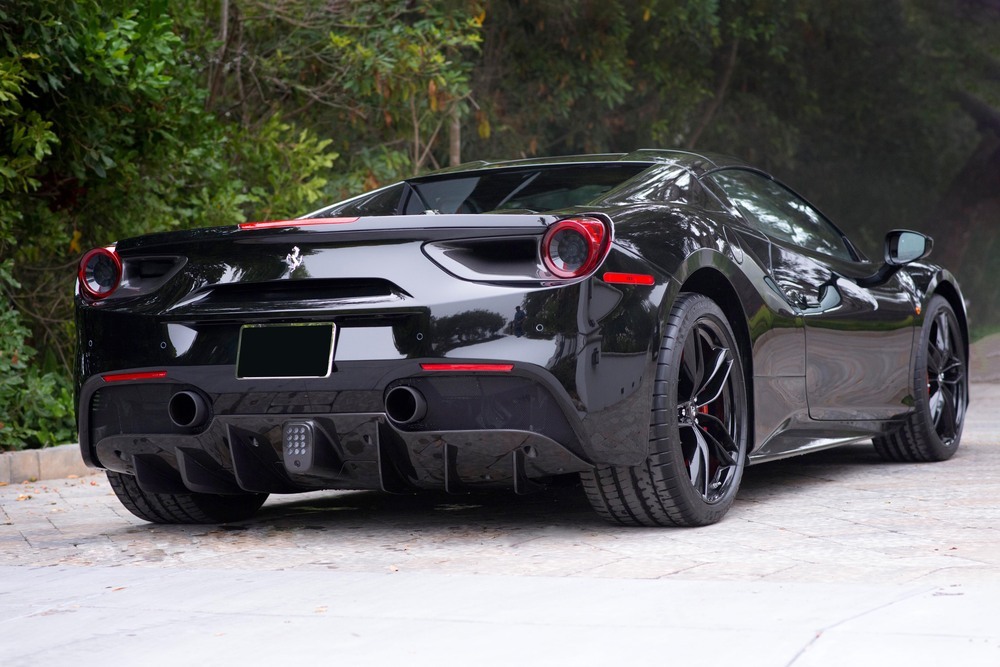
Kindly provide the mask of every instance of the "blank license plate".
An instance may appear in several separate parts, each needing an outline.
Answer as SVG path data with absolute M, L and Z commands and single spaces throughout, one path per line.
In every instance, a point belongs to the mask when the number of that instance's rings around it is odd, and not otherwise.
M 335 326 L 331 323 L 316 324 L 270 325 L 245 325 L 241 328 L 237 362 L 237 378 L 320 378 L 329 376 L 332 368 Z

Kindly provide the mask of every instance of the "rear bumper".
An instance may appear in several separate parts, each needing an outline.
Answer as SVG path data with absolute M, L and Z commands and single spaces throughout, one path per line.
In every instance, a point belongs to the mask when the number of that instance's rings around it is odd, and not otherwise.
M 324 488 L 378 489 L 397 492 L 425 488 L 461 491 L 476 487 L 507 487 L 526 492 L 538 479 L 588 469 L 594 458 L 585 446 L 591 438 L 568 394 L 545 369 L 524 364 L 507 373 L 447 374 L 422 371 L 419 361 L 342 364 L 329 379 L 237 380 L 233 367 L 173 367 L 161 378 L 106 383 L 102 374 L 91 378 L 80 389 L 80 447 L 87 465 L 133 474 L 146 491 L 163 493 L 230 493 L 251 492 L 285 493 Z M 410 423 L 394 423 L 385 414 L 384 395 L 397 386 L 407 386 L 426 398 L 426 413 Z M 189 423 L 178 423 L 169 406 L 177 394 L 198 397 L 206 409 Z M 292 433 L 308 433 L 308 442 L 300 442 Z
M 650 401 L 655 364 L 649 342 L 655 340 L 661 288 L 608 286 L 595 279 L 571 285 L 528 289 L 474 284 L 459 280 L 443 280 L 435 268 L 439 289 L 433 305 L 416 305 L 399 296 L 392 304 L 355 299 L 348 303 L 280 302 L 283 310 L 244 303 L 215 304 L 211 313 L 184 313 L 203 303 L 185 305 L 176 294 L 113 303 L 77 304 L 78 418 L 83 459 L 90 465 L 134 474 L 171 479 L 173 488 L 251 490 L 334 488 L 457 488 L 474 485 L 522 485 L 518 481 L 583 470 L 596 463 L 636 465 L 645 459 L 648 450 Z M 332 372 L 325 378 L 237 379 L 240 333 L 244 324 L 333 323 L 337 329 Z M 325 464 L 307 472 L 285 468 L 283 432 L 287 423 L 308 420 Z M 419 420 L 392 422 L 386 415 L 385 393 L 399 385 L 411 386 L 426 398 L 427 411 Z M 168 417 L 171 396 L 184 391 L 204 402 L 205 416 L 180 427 Z M 427 372 L 421 363 L 511 364 L 510 372 Z M 105 381 L 106 375 L 154 371 L 165 376 L 141 381 Z M 617 270 L 635 270 L 610 261 L 608 267 Z M 527 314 L 522 320 L 511 319 L 520 309 Z

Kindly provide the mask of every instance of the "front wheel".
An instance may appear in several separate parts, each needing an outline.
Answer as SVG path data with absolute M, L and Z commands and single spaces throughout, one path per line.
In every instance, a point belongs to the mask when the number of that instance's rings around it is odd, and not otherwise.
M 928 306 L 917 349 L 913 380 L 914 409 L 902 426 L 893 433 L 873 440 L 877 452 L 886 460 L 906 462 L 928 462 L 945 460 L 953 456 L 959 445 L 968 403 L 968 369 L 963 335 L 954 311 L 946 299 L 934 295 Z
M 703 295 L 683 294 L 674 302 L 660 347 L 653 393 L 648 459 L 637 467 L 600 465 L 580 476 L 594 510 L 606 519 L 626 525 L 665 526 L 702 526 L 720 521 L 734 501 L 746 463 L 749 434 L 749 416 L 747 392 L 739 348 L 728 320 L 715 302 Z
M 146 492 L 139 485 L 134 476 L 107 470 L 107 476 L 114 492 L 125 508 L 140 518 L 155 523 L 188 524 L 225 523 L 249 518 L 256 512 L 267 498 L 267 494 L 250 493 L 238 495 L 221 495 L 201 493 L 163 494 Z

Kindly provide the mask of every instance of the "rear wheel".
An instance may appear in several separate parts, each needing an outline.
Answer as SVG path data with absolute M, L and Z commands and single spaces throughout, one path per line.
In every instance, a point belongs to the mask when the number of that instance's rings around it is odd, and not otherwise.
M 665 526 L 701 526 L 719 521 L 730 508 L 738 490 L 747 457 L 749 422 L 746 388 L 738 344 L 723 311 L 710 299 L 697 293 L 679 296 L 670 314 L 661 346 L 652 400 L 649 458 L 635 467 L 600 465 L 581 476 L 591 505 L 606 519 L 628 525 Z
M 107 476 L 114 492 L 125 507 L 139 518 L 155 523 L 192 524 L 233 522 L 249 518 L 256 512 L 267 498 L 267 494 L 222 495 L 199 493 L 167 494 L 149 493 L 142 490 L 134 476 L 107 470 Z
M 947 300 L 940 296 L 934 296 L 929 303 L 918 346 L 913 380 L 914 410 L 903 426 L 893 433 L 873 440 L 877 452 L 887 461 L 924 462 L 945 460 L 953 456 L 959 444 L 968 402 L 968 370 L 962 333 L 956 315 Z

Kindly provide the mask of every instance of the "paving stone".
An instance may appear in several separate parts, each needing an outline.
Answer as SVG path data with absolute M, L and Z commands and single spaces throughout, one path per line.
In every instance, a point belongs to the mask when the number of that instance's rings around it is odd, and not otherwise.
M 0 579 L 0 621 L 11 619 L 10 629 L 55 634 L 65 629 L 73 637 L 47 651 L 27 653 L 45 638 L 17 644 L 30 664 L 89 664 L 65 660 L 70 647 L 105 647 L 99 633 L 134 634 L 156 644 L 157 624 L 137 625 L 112 613 L 115 598 L 98 588 L 99 601 L 88 607 L 89 571 L 112 591 L 119 576 L 133 587 L 156 581 L 148 595 L 169 595 L 171 577 L 209 582 L 205 595 L 188 601 L 192 618 L 224 618 L 214 601 L 246 600 L 258 594 L 251 582 L 327 581 L 349 586 L 365 580 L 368 610 L 390 603 L 383 577 L 414 576 L 411 605 L 423 594 L 431 610 L 463 598 L 452 590 L 436 590 L 446 578 L 469 577 L 464 585 L 507 585 L 521 592 L 531 612 L 532 582 L 559 591 L 554 581 L 578 582 L 571 590 L 584 596 L 595 586 L 607 593 L 641 583 L 679 599 L 704 587 L 703 605 L 731 625 L 729 639 L 755 624 L 753 613 L 741 621 L 725 600 L 708 591 L 731 591 L 766 610 L 781 604 L 791 619 L 823 602 L 821 595 L 872 590 L 871 607 L 853 607 L 794 643 L 804 656 L 765 653 L 747 664 L 875 664 L 869 661 L 815 662 L 831 637 L 851 626 L 851 642 L 867 636 L 862 617 L 898 600 L 917 600 L 944 625 L 938 643 L 907 653 L 908 665 L 933 664 L 950 650 L 967 657 L 965 664 L 1000 664 L 1000 631 L 987 624 L 960 625 L 956 618 L 995 618 L 1000 606 L 1000 432 L 993 415 L 1000 414 L 1000 387 L 976 385 L 961 451 L 950 461 L 920 466 L 882 463 L 867 443 L 748 468 L 738 500 L 722 523 L 699 529 L 628 529 L 604 523 L 593 513 L 579 488 L 558 489 L 530 496 L 425 494 L 397 496 L 367 492 L 320 492 L 271 498 L 254 519 L 226 526 L 161 526 L 143 522 L 122 508 L 103 475 L 0 485 L 0 570 L 12 575 Z M 183 613 L 157 598 L 137 596 L 129 609 L 153 615 L 182 633 Z M 657 631 L 683 638 L 691 616 L 671 607 Z M 469 626 L 444 608 L 439 619 L 446 643 L 468 635 Z M 893 636 L 890 645 L 906 632 L 906 627 L 877 616 Z M 89 625 L 69 618 L 73 604 L 89 610 Z M 22 578 L 29 577 L 52 604 L 32 597 Z M 592 625 L 573 628 L 578 637 L 587 636 L 606 621 L 595 617 Z M 537 629 L 507 625 L 493 640 Z M 401 625 L 378 625 L 378 632 L 407 633 Z M 672 656 L 688 666 L 707 663 L 680 657 L 674 644 Z M 184 657 L 166 650 L 157 665 Z M 399 621 L 426 628 L 424 617 Z M 653 597 L 642 599 L 646 609 L 661 603 Z M 0 664 L 6 661 L 0 636 Z M 853 655 L 853 643 L 839 655 Z

